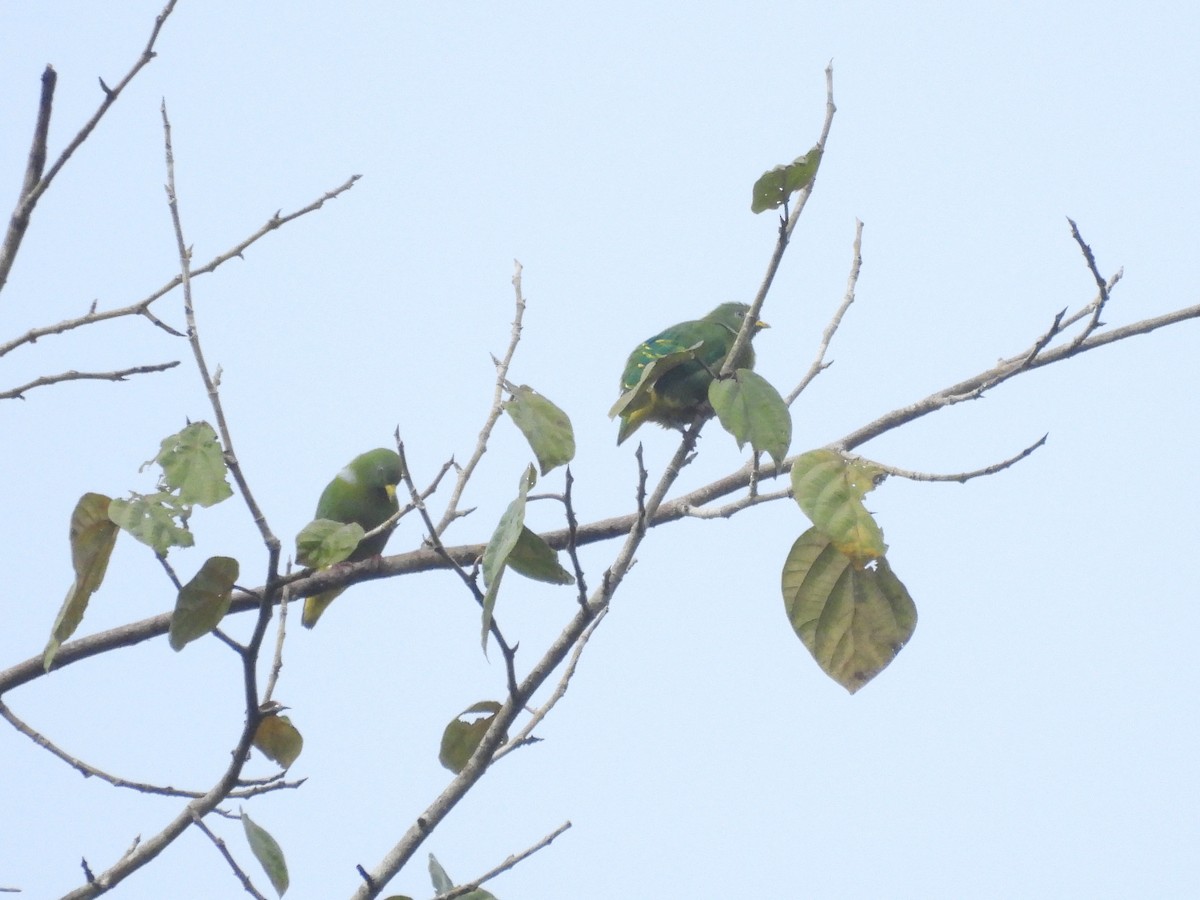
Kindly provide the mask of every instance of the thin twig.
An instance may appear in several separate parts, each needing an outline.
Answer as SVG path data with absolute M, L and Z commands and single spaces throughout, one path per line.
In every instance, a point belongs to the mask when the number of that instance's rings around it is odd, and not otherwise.
M 108 372 L 81 372 L 73 370 L 51 376 L 43 376 L 25 384 L 0 393 L 0 399 L 25 399 L 24 394 L 34 388 L 75 380 L 104 380 L 118 382 L 123 382 L 130 376 L 164 371 L 179 366 L 179 360 L 166 363 L 139 366 Z
M 53 325 L 36 327 L 9 341 L 0 344 L 0 358 L 18 347 L 33 343 L 46 336 L 55 335 L 100 322 L 135 315 L 143 316 L 174 335 L 183 336 L 148 313 L 149 306 L 182 284 L 182 276 L 178 274 L 154 292 L 133 304 L 98 312 L 93 308 L 85 315 L 61 321 Z M 211 273 L 224 263 L 236 258 L 243 258 L 244 251 L 263 237 L 297 218 L 321 209 L 326 202 L 339 196 L 350 189 L 361 176 L 353 175 L 340 186 L 324 193 L 321 197 L 304 207 L 286 215 L 275 214 L 257 231 L 203 265 L 189 270 L 191 279 Z
M 522 267 L 519 261 L 514 260 L 515 271 L 512 279 L 515 295 L 515 311 L 512 325 L 510 341 L 505 354 L 501 360 L 493 360 L 496 367 L 496 376 L 493 400 L 487 417 L 478 437 L 476 446 L 466 465 L 460 469 L 445 511 L 435 530 L 440 536 L 459 514 L 458 505 L 468 482 L 486 450 L 491 433 L 502 412 L 502 401 L 508 371 L 520 339 L 525 305 L 522 289 Z
M 1038 440 L 1010 458 L 979 469 L 960 473 L 944 474 L 927 473 L 903 469 L 874 461 L 871 463 L 890 475 L 910 480 L 926 482 L 952 482 L 965 483 L 970 480 L 995 474 L 1008 468 L 1028 457 L 1045 444 L 1048 438 L 1048 433 Z
M 29 223 L 34 203 L 25 202 L 33 193 L 41 180 L 46 161 L 48 133 L 57 75 L 52 66 L 47 65 L 43 73 L 37 118 L 26 168 L 16 208 L 11 216 L 4 242 L 0 247 L 0 292 L 4 287 Z
M 847 287 L 841 303 L 824 329 L 816 357 L 808 370 L 796 387 L 784 399 L 790 407 L 796 399 L 819 373 L 833 364 L 825 361 L 826 354 L 846 312 L 854 301 L 857 282 L 862 264 L 861 248 L 863 223 L 856 219 L 856 227 L 851 268 L 848 276 Z
M 567 821 L 533 845 L 525 850 L 509 856 L 499 865 L 469 882 L 455 887 L 449 891 L 437 895 L 433 900 L 452 900 L 463 896 L 477 890 L 484 884 L 502 873 L 511 869 L 540 850 L 548 846 L 559 836 L 572 827 L 572 823 Z
M 230 852 L 224 840 L 214 833 L 206 824 L 200 816 L 196 815 L 193 823 L 208 837 L 231 868 L 234 874 L 242 884 L 245 891 L 257 900 L 268 900 L 255 887 L 247 874 L 238 864 Z

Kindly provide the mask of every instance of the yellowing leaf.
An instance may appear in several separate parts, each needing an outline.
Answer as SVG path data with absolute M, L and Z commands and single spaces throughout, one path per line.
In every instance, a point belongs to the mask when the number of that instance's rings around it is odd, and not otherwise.
M 188 643 L 211 632 L 220 622 L 229 609 L 232 590 L 239 573 L 237 560 L 226 557 L 212 557 L 205 561 L 198 573 L 179 592 L 169 627 L 169 643 L 174 650 L 179 651 Z
M 513 388 L 513 398 L 503 404 L 503 408 L 527 439 L 537 458 L 540 470 L 543 476 L 556 467 L 572 461 L 575 454 L 575 443 L 572 425 L 566 414 L 552 402 L 528 386 L 523 385 Z
M 91 596 L 102 583 L 118 532 L 117 526 L 109 519 L 110 497 L 97 493 L 87 493 L 80 498 L 72 514 L 69 526 L 69 539 L 75 576 L 53 625 L 51 635 L 43 655 L 43 667 L 48 672 L 60 646 L 75 630 L 81 621 Z
M 757 214 L 769 209 L 776 209 L 789 199 L 790 195 L 810 185 L 815 177 L 821 158 L 821 149 L 815 145 L 808 153 L 796 159 L 792 163 L 778 166 L 764 173 L 755 183 L 752 190 L 752 212 Z
M 891 570 L 885 558 L 880 558 L 874 568 L 860 569 L 815 528 L 810 528 L 795 542 L 785 562 L 781 582 L 786 613 L 796 634 L 826 673 L 853 694 L 872 679 L 891 662 L 913 634 L 917 620 L 917 609 L 906 589 Z
M 738 369 L 731 378 L 716 379 L 710 383 L 708 391 L 709 401 L 724 428 L 736 438 L 740 449 L 748 441 L 756 453 L 767 452 L 779 466 L 783 461 L 791 444 L 792 421 L 785 401 L 771 384 L 750 369 Z
M 285 858 L 281 847 L 269 833 L 250 818 L 244 811 L 239 811 L 248 843 L 255 857 L 269 878 L 276 892 L 282 897 L 289 887 L 289 877 Z
M 887 474 L 882 468 L 863 459 L 850 460 L 834 450 L 822 449 L 802 454 L 793 464 L 791 479 L 795 500 L 818 529 L 832 539 L 840 551 L 850 557 L 858 569 L 883 556 L 887 548 L 880 528 L 862 502 L 863 496 L 874 488 Z
M 329 567 L 348 558 L 358 546 L 365 533 L 361 525 L 354 523 L 342 523 L 327 519 L 317 519 L 305 526 L 296 538 L 296 562 L 303 566 L 316 569 Z
M 221 447 L 213 428 L 206 421 L 189 424 L 180 432 L 163 440 L 155 460 L 162 468 L 164 485 L 170 490 L 177 491 L 181 503 L 189 505 L 211 506 L 231 496 L 233 492 L 226 479 L 226 467 Z
M 471 706 L 448 724 L 443 733 L 439 755 L 439 761 L 444 767 L 457 774 L 462 770 L 479 745 L 501 707 L 501 703 L 494 701 L 481 701 Z
M 253 740 L 253 745 L 268 757 L 285 769 L 290 768 L 303 750 L 303 738 L 287 716 L 269 715 L 263 717 L 258 724 Z

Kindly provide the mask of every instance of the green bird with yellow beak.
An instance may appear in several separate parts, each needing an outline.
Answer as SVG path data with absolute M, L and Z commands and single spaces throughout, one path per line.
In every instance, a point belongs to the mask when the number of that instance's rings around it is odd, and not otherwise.
M 617 445 L 623 442 L 647 420 L 667 428 L 684 429 L 702 415 L 713 415 L 708 400 L 708 387 L 723 366 L 750 307 L 745 303 L 730 302 L 719 306 L 701 319 L 673 325 L 639 345 L 629 356 L 621 381 L 622 396 L 609 415 L 621 415 Z M 626 396 L 641 383 L 647 365 L 676 354 L 640 395 Z M 753 369 L 756 354 L 748 341 L 733 364 L 735 369 Z M 768 326 L 765 322 L 755 321 L 751 337 Z
M 315 517 L 347 524 L 356 523 L 368 532 L 379 526 L 399 510 L 396 489 L 402 478 L 401 459 L 395 451 L 380 447 L 356 457 L 325 488 L 318 502 Z M 306 598 L 301 623 L 311 629 L 327 607 L 346 588 L 339 588 Z M 390 532 L 363 539 L 345 561 L 356 562 L 380 555 L 390 536 Z

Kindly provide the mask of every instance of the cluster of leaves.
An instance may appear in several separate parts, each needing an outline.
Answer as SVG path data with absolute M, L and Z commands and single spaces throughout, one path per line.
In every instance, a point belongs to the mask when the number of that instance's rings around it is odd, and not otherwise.
M 819 449 L 803 454 L 794 461 L 791 473 L 793 498 L 814 524 L 795 541 L 786 559 L 781 580 L 786 612 L 795 632 L 825 672 L 853 694 L 887 666 L 913 634 L 918 618 L 914 602 L 887 562 L 882 531 L 862 501 L 887 475 L 879 465 L 864 460 L 849 458 L 832 449 Z

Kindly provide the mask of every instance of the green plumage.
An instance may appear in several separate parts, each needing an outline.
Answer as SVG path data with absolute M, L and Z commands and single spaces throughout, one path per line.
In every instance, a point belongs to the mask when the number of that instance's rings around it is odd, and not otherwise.
M 675 364 L 658 375 L 640 396 L 623 406 L 621 400 L 614 409 L 620 411 L 619 445 L 644 422 L 650 421 L 669 428 L 685 428 L 700 415 L 712 415 L 708 401 L 708 388 L 730 351 L 750 306 L 740 303 L 725 303 L 701 319 L 676 324 L 644 342 L 630 354 L 621 381 L 623 396 L 638 385 L 647 366 L 655 361 L 694 348 L 694 359 L 679 355 Z M 735 362 L 735 368 L 753 368 L 755 359 L 754 351 L 749 341 Z M 768 325 L 760 321 L 754 324 L 754 334 Z
M 327 486 L 318 501 L 315 519 L 326 519 L 347 524 L 356 523 L 369 532 L 383 523 L 399 509 L 395 490 L 402 477 L 400 456 L 392 450 L 381 448 L 360 455 L 347 465 Z M 303 626 L 311 628 L 326 608 L 345 589 L 336 589 L 306 598 L 302 621 Z M 345 561 L 356 562 L 381 554 L 391 533 L 385 533 L 362 541 Z

